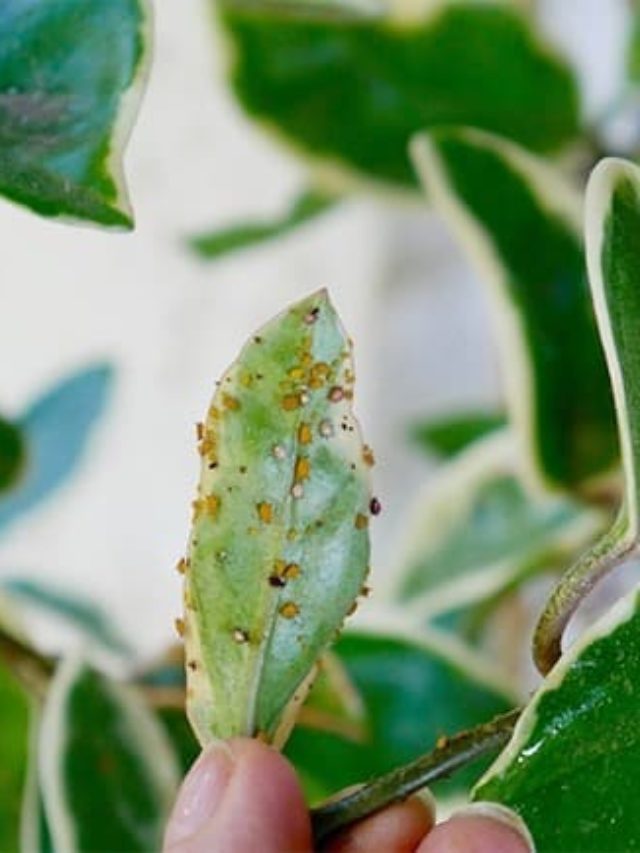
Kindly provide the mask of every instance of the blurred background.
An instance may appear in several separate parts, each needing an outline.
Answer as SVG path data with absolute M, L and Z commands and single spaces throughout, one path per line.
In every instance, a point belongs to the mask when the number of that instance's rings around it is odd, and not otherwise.
M 145 656 L 165 646 L 180 608 L 179 578 L 173 569 L 185 546 L 198 467 L 194 423 L 203 416 L 218 377 L 253 330 L 293 300 L 327 285 L 354 341 L 357 362 L 357 413 L 376 456 L 375 489 L 384 509 L 374 526 L 373 591 L 383 590 L 393 568 L 411 500 L 436 467 L 407 440 L 409 423 L 426 415 L 501 402 L 501 385 L 484 291 L 442 222 L 419 203 L 393 206 L 371 196 L 357 197 L 282 239 L 206 264 L 185 248 L 189 235 L 232 221 L 280 210 L 302 181 L 302 166 L 250 122 L 233 100 L 223 78 L 223 48 L 206 1 L 158 0 L 155 5 L 155 62 L 125 161 L 137 229 L 129 235 L 66 227 L 0 201 L 4 306 L 0 319 L 4 358 L 0 363 L 0 403 L 5 416 L 15 415 L 59 378 L 92 363 L 110 363 L 116 372 L 106 407 L 76 472 L 55 498 L 5 527 L 0 540 L 0 576 L 53 580 L 108 606 L 115 621 Z M 629 23 L 627 3 L 613 0 L 547 0 L 538 4 L 544 28 L 564 49 L 580 74 L 587 112 L 598 116 L 619 88 Z M 51 642 L 43 627 L 40 640 Z

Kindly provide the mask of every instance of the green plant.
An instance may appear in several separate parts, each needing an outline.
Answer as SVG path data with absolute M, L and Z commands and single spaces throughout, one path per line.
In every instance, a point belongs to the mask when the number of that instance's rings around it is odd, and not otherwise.
M 374 454 L 362 441 L 354 416 L 351 344 L 325 291 L 306 297 L 253 335 L 221 382 L 197 436 L 202 468 L 184 574 L 185 608 L 176 625 L 185 642 L 143 668 L 102 609 L 60 588 L 13 575 L 0 586 L 0 849 L 156 850 L 177 784 L 203 742 L 239 733 L 282 745 L 299 772 L 312 805 L 316 838 L 430 783 L 442 799 L 468 797 L 505 803 L 524 817 L 538 850 L 635 850 L 640 830 L 633 802 L 638 764 L 636 672 L 640 646 L 637 592 L 616 605 L 562 654 L 563 629 L 598 579 L 636 553 L 640 290 L 640 171 L 629 162 L 609 159 L 595 169 L 586 192 L 586 228 L 582 223 L 582 174 L 606 148 L 606 134 L 583 119 L 577 82 L 567 60 L 547 43 L 532 11 L 510 2 L 444 2 L 427 15 L 334 3 L 225 2 L 217 8 L 232 54 L 230 85 L 247 113 L 275 131 L 308 162 L 309 187 L 277 223 L 254 223 L 191 239 L 194 249 L 210 258 L 276 237 L 326 211 L 355 191 L 386 190 L 388 199 L 423 197 L 446 220 L 489 288 L 504 375 L 504 411 L 448 415 L 415 430 L 422 446 L 448 457 L 437 477 L 416 501 L 415 518 L 386 595 L 374 590 L 361 619 L 342 623 L 368 591 L 369 528 L 380 508 L 368 482 Z M 89 4 L 74 0 L 9 0 L 0 12 L 0 192 L 40 213 L 132 227 L 120 167 L 123 133 L 132 120 L 149 53 L 148 14 L 136 0 Z M 0 529 L 14 523 L 72 473 L 110 385 L 110 369 L 97 366 L 65 382 L 22 415 L 0 420 Z M 521 663 L 510 658 L 530 642 L 529 630 L 512 619 L 524 612 L 530 584 L 557 581 L 534 635 L 534 657 L 544 677 L 531 699 L 520 686 Z M 32 608 L 71 625 L 91 648 L 87 655 L 58 658 L 42 653 L 23 626 L 23 614 Z M 367 780 L 366 786 L 325 806 L 321 801 L 348 785 Z M 632 61 L 627 90 L 637 79 Z

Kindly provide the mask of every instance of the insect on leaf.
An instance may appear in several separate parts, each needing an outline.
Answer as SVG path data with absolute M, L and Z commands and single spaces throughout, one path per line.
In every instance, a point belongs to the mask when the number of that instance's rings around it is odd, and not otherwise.
M 250 340 L 221 382 L 200 431 L 201 478 L 196 501 L 185 577 L 185 630 L 188 716 L 201 742 L 234 735 L 256 735 L 281 743 L 289 717 L 286 706 L 304 698 L 304 686 L 320 654 L 333 639 L 360 592 L 368 569 L 370 496 L 368 467 L 373 461 L 370 450 L 363 445 L 352 408 L 354 378 L 350 343 L 324 290 L 305 299 L 276 318 Z

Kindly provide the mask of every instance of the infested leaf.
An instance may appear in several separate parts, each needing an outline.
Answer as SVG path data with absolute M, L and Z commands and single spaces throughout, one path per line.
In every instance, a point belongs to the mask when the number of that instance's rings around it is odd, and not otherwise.
M 526 822 L 538 853 L 595 853 L 638 850 L 640 840 L 640 815 L 636 806 L 636 794 L 640 780 L 640 696 L 640 615 L 636 592 L 611 611 L 562 657 L 524 711 L 508 746 L 475 788 L 474 799 L 496 801 L 514 809 Z
M 105 226 L 132 227 L 132 218 L 122 171 L 122 151 L 134 119 L 144 81 L 149 38 L 148 13 L 142 0 L 56 0 L 4 0 L 0 9 L 0 194 L 43 215 L 88 220 Z
M 178 782 L 178 762 L 164 731 L 133 688 L 116 683 L 78 660 L 68 659 L 60 665 L 49 690 L 42 717 L 39 741 L 39 783 L 43 798 L 46 818 L 54 849 L 69 851 L 100 850 L 147 851 L 160 849 L 168 812 L 176 793 Z
M 417 11 L 411 4 L 360 9 L 349 3 L 341 14 L 333 15 L 316 4 L 225 2 L 217 7 L 230 44 L 230 82 L 246 112 L 310 158 L 325 178 L 355 176 L 411 189 L 417 183 L 407 153 L 408 140 L 417 132 L 437 125 L 468 124 L 503 134 L 536 151 L 554 151 L 575 139 L 579 130 L 579 108 L 576 81 L 565 61 L 556 55 L 533 26 L 533 20 L 505 2 L 442 2 Z
M 285 235 L 326 212 L 337 203 L 337 198 L 311 188 L 300 193 L 292 202 L 289 208 L 281 215 L 270 220 L 250 221 L 235 225 L 196 235 L 189 240 L 190 247 L 199 256 L 204 259 L 212 260 L 237 251 L 261 244 Z
M 185 575 L 185 633 L 188 715 L 201 743 L 219 737 L 246 735 L 281 741 L 289 718 L 282 722 L 288 706 L 305 698 L 304 681 L 354 605 L 368 571 L 369 547 L 368 527 L 370 496 L 367 468 L 373 457 L 363 445 L 351 405 L 354 378 L 350 343 L 324 290 L 299 302 L 255 334 L 223 378 L 200 432 L 201 473 Z
M 470 129 L 451 129 L 418 136 L 413 145 L 414 158 L 430 200 L 447 219 L 491 289 L 506 376 L 507 404 L 527 458 L 529 479 L 546 486 L 576 488 L 607 472 L 617 462 L 618 448 L 613 403 L 604 357 L 599 341 L 588 287 L 581 232 L 581 203 L 578 194 L 557 171 L 505 140 Z

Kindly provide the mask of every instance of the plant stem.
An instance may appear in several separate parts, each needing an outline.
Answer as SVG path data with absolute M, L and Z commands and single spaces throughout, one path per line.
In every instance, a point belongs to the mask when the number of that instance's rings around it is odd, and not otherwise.
M 55 667 L 55 661 L 41 654 L 31 647 L 5 630 L 0 627 L 0 658 L 25 688 L 39 695 L 43 693 Z
M 433 751 L 364 785 L 340 798 L 312 810 L 312 823 L 315 845 L 320 846 L 330 835 L 356 821 L 405 798 L 438 779 L 448 776 L 463 766 L 486 753 L 497 749 L 507 742 L 521 712 L 520 707 L 475 728 L 441 740 Z

